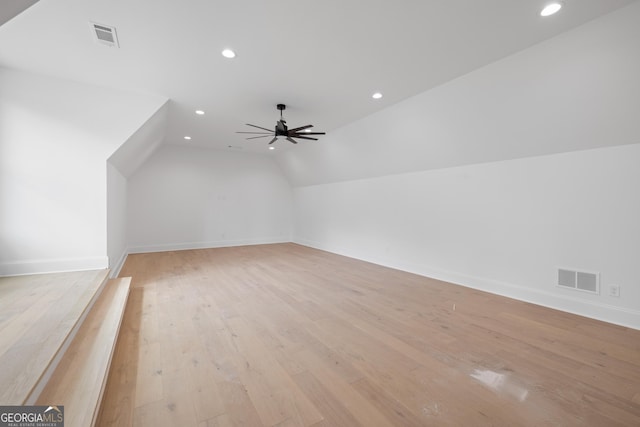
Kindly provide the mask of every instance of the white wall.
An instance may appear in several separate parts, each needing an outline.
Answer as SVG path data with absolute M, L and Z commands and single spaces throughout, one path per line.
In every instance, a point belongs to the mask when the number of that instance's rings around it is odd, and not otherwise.
M 107 202 L 107 245 L 111 277 L 117 277 L 126 257 L 128 250 L 127 203 L 128 179 L 158 148 L 165 138 L 169 101 L 162 105 L 131 137 L 112 154 L 108 161 Z
M 0 68 L 0 275 L 97 268 L 107 267 L 107 182 L 106 159 L 165 101 L 33 74 Z
M 265 243 L 290 241 L 292 216 L 291 188 L 281 171 L 272 159 L 262 155 L 170 145 L 162 147 L 129 179 L 128 198 L 128 231 L 130 252 L 141 252 Z
M 401 269 L 617 323 L 640 328 L 640 192 L 640 144 L 397 175 L 338 183 L 296 188 L 294 192 L 295 242 Z M 591 272 L 600 272 L 603 290 L 599 296 L 555 287 L 557 267 L 573 268 Z M 620 298 L 609 297 L 606 291 L 609 284 L 621 284 L 622 294 Z
M 330 133 L 321 143 L 282 153 L 278 160 L 294 185 L 294 241 L 319 248 L 640 329 L 640 191 L 640 79 L 640 2 L 410 99 Z M 604 293 L 592 295 L 555 287 L 557 267 L 600 272 Z M 620 299 L 606 296 L 608 284 L 620 284 L 622 291 Z
M 127 178 L 121 174 L 119 170 L 110 163 L 107 163 L 107 243 L 108 265 L 111 270 L 111 277 L 117 277 L 118 273 L 124 262 L 127 252 L 127 201 L 128 185 Z

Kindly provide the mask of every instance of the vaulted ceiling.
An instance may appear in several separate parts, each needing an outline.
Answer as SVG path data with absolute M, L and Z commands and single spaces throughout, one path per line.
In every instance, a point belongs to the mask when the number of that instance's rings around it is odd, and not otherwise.
M 39 0 L 4 0 L 0 5 L 0 25 L 4 24 L 30 7 Z
M 406 0 L 392 1 L 372 0 L 329 1 L 289 0 L 190 1 L 152 0 L 122 1 L 42 0 L 11 20 L 16 0 L 0 2 L 0 16 L 9 21 L 0 27 L 0 66 L 50 75 L 81 82 L 162 96 L 170 99 L 166 143 L 266 152 L 266 140 L 248 141 L 234 132 L 245 130 L 245 122 L 272 128 L 278 116 L 276 103 L 288 104 L 285 115 L 290 125 L 314 124 L 316 129 L 329 132 L 375 112 L 634 2 L 630 0 L 566 0 L 562 12 L 544 19 L 539 14 L 546 0 Z M 116 27 L 120 48 L 102 46 L 93 39 L 90 22 Z M 229 60 L 220 55 L 224 48 L 233 48 L 238 56 Z M 376 91 L 383 92 L 383 99 L 375 100 L 370 97 Z M 291 149 L 290 145 L 279 141 L 277 149 Z M 204 116 L 195 115 L 194 110 L 205 110 Z

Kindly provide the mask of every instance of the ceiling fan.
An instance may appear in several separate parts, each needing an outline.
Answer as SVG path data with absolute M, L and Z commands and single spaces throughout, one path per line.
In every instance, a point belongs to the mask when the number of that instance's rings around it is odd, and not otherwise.
M 294 144 L 299 143 L 294 138 L 310 140 L 319 140 L 316 138 L 310 137 L 307 135 L 325 135 L 325 132 L 311 132 L 308 130 L 314 126 L 312 125 L 307 125 L 291 129 L 287 128 L 286 121 L 282 118 L 282 113 L 286 108 L 286 104 L 277 104 L 277 108 L 280 112 L 280 120 L 277 121 L 274 132 L 267 128 L 247 123 L 246 125 L 263 130 L 264 132 L 238 132 L 236 133 L 249 134 L 256 134 L 257 136 L 246 138 L 247 140 L 252 139 L 263 138 L 273 136 L 273 139 L 267 144 L 272 144 L 280 137 L 285 137 L 286 140 Z

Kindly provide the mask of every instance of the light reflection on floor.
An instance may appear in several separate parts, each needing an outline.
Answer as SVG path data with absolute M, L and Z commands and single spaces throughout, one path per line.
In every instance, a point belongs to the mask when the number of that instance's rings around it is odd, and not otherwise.
M 475 369 L 473 373 L 469 375 L 498 394 L 505 394 L 515 398 L 520 402 L 524 402 L 528 395 L 528 390 L 520 385 L 510 378 L 508 374 L 503 374 L 488 370 L 479 369 Z

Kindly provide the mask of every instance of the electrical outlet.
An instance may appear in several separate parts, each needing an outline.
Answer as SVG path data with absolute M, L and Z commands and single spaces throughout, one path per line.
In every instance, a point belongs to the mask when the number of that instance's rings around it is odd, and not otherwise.
M 611 284 L 613 285 L 609 285 L 609 296 L 614 297 L 619 297 L 620 295 L 620 287 L 619 285 Z

